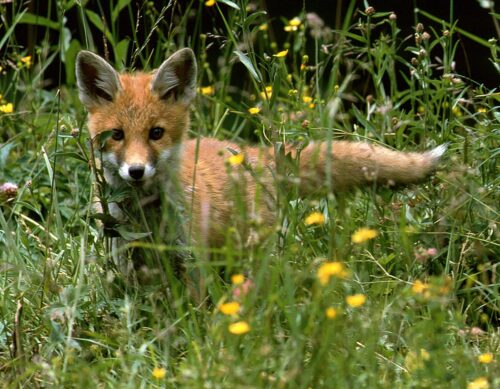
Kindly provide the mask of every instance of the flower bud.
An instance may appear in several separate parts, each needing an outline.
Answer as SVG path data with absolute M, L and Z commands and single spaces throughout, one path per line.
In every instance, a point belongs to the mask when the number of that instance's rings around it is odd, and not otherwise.
M 374 7 L 370 6 L 366 8 L 365 13 L 369 16 L 373 15 L 376 12 Z

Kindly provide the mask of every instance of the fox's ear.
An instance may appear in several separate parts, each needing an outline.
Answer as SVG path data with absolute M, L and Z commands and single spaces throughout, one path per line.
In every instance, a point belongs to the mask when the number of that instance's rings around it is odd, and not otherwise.
M 76 61 L 76 72 L 77 84 L 79 91 L 79 96 L 81 101 L 88 109 L 99 105 L 105 102 L 111 102 L 116 94 L 121 88 L 118 74 L 108 62 L 99 56 L 89 51 L 80 51 L 77 56 Z
M 197 71 L 196 60 L 193 51 L 188 48 L 184 48 L 175 52 L 161 65 L 154 75 L 151 86 L 153 92 L 157 93 L 162 99 L 166 99 L 172 97 L 177 101 L 187 105 L 193 100 L 196 95 L 196 85 Z

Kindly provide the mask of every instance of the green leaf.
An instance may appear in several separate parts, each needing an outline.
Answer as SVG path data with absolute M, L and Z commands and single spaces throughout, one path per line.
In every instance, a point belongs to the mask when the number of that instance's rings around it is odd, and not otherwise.
M 106 28 L 101 17 L 96 13 L 90 10 L 86 10 L 86 14 L 88 18 L 91 22 L 96 27 L 103 33 L 104 33 L 109 42 L 114 46 L 114 39 L 108 28 Z
M 219 0 L 216 2 L 221 3 L 226 4 L 226 5 L 235 9 L 239 11 L 240 9 L 240 7 L 235 3 L 229 0 Z
M 255 21 L 261 16 L 263 16 L 267 15 L 267 12 L 265 11 L 259 11 L 251 14 L 244 20 L 244 24 L 245 28 L 247 28 Z
M 121 69 L 126 62 L 128 49 L 130 40 L 126 38 L 118 42 L 118 43 L 114 49 L 116 63 L 119 69 Z
M 128 231 L 125 226 L 121 225 L 113 229 L 122 237 L 122 238 L 128 241 L 136 240 L 144 238 L 149 236 L 152 234 L 149 232 L 144 233 Z
M 261 82 L 262 77 L 258 71 L 253 65 L 251 61 L 246 54 L 242 52 L 239 50 L 235 50 L 234 52 L 238 57 L 243 65 L 247 68 L 252 76 L 256 81 Z
M 83 155 L 79 154 L 75 152 L 58 152 L 56 155 L 59 157 L 66 157 L 70 158 L 86 163 L 88 162 Z
M 120 0 L 113 10 L 111 16 L 112 23 L 114 24 L 120 13 L 123 9 L 124 8 L 130 4 L 131 0 Z
M 18 14 L 12 24 L 9 28 L 3 35 L 2 39 L 0 41 L 0 50 L 8 40 L 13 33 L 15 28 L 25 14 L 25 11 L 21 12 L 23 13 Z
M 65 53 L 64 57 L 64 61 L 66 73 L 66 81 L 68 85 L 74 85 L 76 81 L 74 68 L 75 69 L 76 56 L 81 49 L 81 44 L 77 39 L 73 39 L 70 43 Z
M 60 29 L 60 25 L 58 21 L 53 21 L 45 17 L 37 15 L 27 12 L 25 12 L 22 16 L 19 21 L 19 23 L 35 25 L 43 26 L 49 28 L 53 29 L 58 30 Z

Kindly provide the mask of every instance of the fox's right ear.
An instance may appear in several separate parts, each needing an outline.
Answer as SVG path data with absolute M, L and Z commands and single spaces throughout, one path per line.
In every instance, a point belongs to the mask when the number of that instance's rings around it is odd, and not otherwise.
M 118 74 L 108 62 L 99 56 L 89 51 L 80 51 L 77 56 L 76 61 L 76 77 L 80 100 L 88 110 L 105 102 L 112 102 L 117 92 L 122 88 L 119 79 Z

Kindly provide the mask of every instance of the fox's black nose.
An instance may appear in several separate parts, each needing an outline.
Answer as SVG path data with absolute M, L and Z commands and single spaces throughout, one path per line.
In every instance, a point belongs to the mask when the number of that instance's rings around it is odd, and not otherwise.
M 134 180 L 139 180 L 143 177 L 145 170 L 144 166 L 140 165 L 131 165 L 129 168 L 128 172 L 131 178 L 136 179 Z

